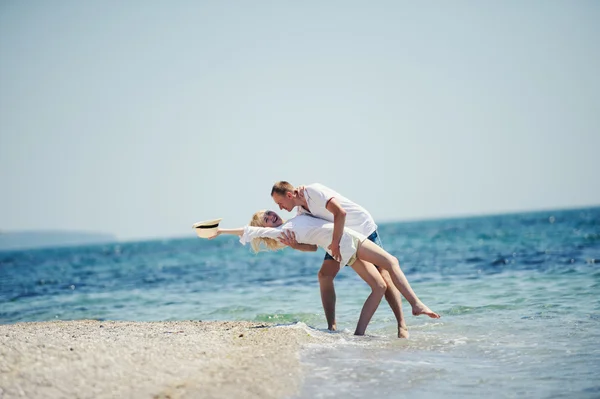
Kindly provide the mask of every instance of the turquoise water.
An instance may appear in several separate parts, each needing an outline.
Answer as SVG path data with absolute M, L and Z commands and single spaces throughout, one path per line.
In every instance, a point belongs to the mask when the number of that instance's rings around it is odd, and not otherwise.
M 410 315 L 410 306 L 404 307 L 411 336 L 409 340 L 395 339 L 395 320 L 386 302 L 382 302 L 364 338 L 352 335 L 363 301 L 370 291 L 350 268 L 344 268 L 336 278 L 338 333 L 326 332 L 316 275 L 324 253 L 303 253 L 290 250 L 255 255 L 232 238 L 220 238 L 212 242 L 198 238 L 0 253 L 0 323 L 91 318 L 118 320 L 251 320 L 276 322 L 289 328 L 304 328 L 323 342 L 309 347 L 301 354 L 307 372 L 300 398 L 326 398 L 335 396 L 392 398 L 404 395 L 427 397 L 600 397 L 600 216 L 600 208 L 380 225 L 380 233 L 385 247 L 399 259 L 407 277 L 422 300 L 443 317 L 438 321 Z

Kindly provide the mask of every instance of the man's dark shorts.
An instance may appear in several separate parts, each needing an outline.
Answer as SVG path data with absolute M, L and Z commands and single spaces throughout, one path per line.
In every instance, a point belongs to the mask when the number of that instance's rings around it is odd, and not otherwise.
M 375 230 L 372 234 L 367 237 L 367 239 L 373 242 L 377 245 L 383 248 L 382 242 L 381 241 L 377 232 L 377 230 Z M 332 260 L 334 259 L 330 254 L 326 252 L 325 255 L 324 260 Z

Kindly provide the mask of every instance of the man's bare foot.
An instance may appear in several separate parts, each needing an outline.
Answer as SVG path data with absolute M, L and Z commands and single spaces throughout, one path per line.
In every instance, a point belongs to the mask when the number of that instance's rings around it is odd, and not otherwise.
M 412 307 L 412 313 L 414 316 L 418 316 L 422 314 L 428 315 L 429 317 L 434 318 L 440 318 L 440 315 L 432 311 L 426 306 L 423 303 L 419 302 L 413 306 Z
M 403 326 L 399 326 L 398 329 L 398 338 L 403 338 L 408 339 L 410 334 L 409 333 L 407 327 Z
M 334 324 L 330 326 L 329 325 L 328 330 L 332 331 L 336 331 L 337 329 L 337 328 L 336 324 Z

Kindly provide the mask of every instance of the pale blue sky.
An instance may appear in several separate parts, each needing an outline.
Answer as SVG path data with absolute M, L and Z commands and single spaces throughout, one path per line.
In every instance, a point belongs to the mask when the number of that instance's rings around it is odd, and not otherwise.
M 398 220 L 600 205 L 600 94 L 600 1 L 434 1 L 430 2 L 276 1 L 138 1 L 2 1 L 0 10 L 0 230 L 59 229 L 111 232 L 124 239 L 193 235 L 193 222 L 221 216 L 228 227 L 244 224 L 255 210 L 275 207 L 268 195 L 273 181 L 284 179 L 296 184 L 322 182 L 368 208 L 379 222 Z

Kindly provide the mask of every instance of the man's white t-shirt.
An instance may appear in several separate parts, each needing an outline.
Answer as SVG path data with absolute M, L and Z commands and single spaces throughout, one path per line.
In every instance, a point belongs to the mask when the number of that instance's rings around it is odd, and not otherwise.
M 300 206 L 297 207 L 297 215 L 306 214 L 333 222 L 333 214 L 326 208 L 327 204 L 331 198 L 335 198 L 341 206 L 346 212 L 346 216 L 345 227 L 349 228 L 367 237 L 377 230 L 377 226 L 369 212 L 364 208 L 329 188 L 319 183 L 316 183 L 305 186 L 304 195 L 308 205 L 309 211 Z

